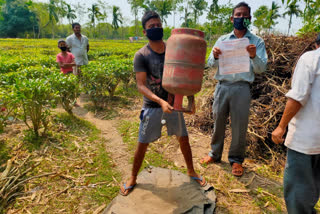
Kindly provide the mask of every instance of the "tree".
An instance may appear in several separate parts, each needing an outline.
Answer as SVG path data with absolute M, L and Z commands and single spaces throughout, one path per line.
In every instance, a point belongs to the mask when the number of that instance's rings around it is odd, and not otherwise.
M 0 10 L 1 10 L 5 2 L 5 0 L 0 0 Z M 0 20 L 3 20 L 3 17 L 1 12 L 0 15 Z
M 157 12 L 158 12 L 159 15 L 162 22 L 167 24 L 166 19 L 169 16 L 167 15 L 171 15 L 171 13 L 173 10 L 173 0 L 155 0 L 151 1 L 146 1 L 144 5 L 141 6 L 146 10 L 153 10 Z
M 49 24 L 48 9 L 48 5 L 47 3 L 37 2 L 31 2 L 33 3 L 28 5 L 30 11 L 32 11 L 35 15 L 36 22 L 33 27 L 34 34 L 34 38 L 40 38 L 43 28 L 47 26 Z
M 103 15 L 100 11 L 100 9 L 98 5 L 96 4 L 92 4 L 91 8 L 88 8 L 89 16 L 91 22 L 94 30 L 95 31 L 95 22 L 97 18 L 98 20 L 100 16 L 104 16 Z M 94 34 L 95 37 L 95 32 Z
M 33 32 L 33 26 L 37 25 L 35 13 L 29 10 L 28 6 L 24 0 L 16 0 L 12 1 L 6 1 L 5 6 L 5 8 L 2 13 L 2 20 L 0 20 L 0 35 L 3 37 L 7 37 L 16 38 L 17 36 L 29 31 Z
M 119 27 L 119 23 L 118 25 L 119 21 L 122 25 L 122 16 L 120 10 L 120 8 L 116 6 L 113 6 L 112 12 L 113 10 L 112 15 L 113 19 L 112 20 L 112 26 L 114 29 L 118 29 Z
M 275 20 L 280 17 L 279 10 L 280 6 L 278 5 L 273 1 L 272 0 L 272 5 L 269 11 L 268 10 L 268 14 L 266 18 L 267 27 L 269 30 L 270 33 L 271 28 L 277 24 L 279 23 L 275 21 Z
M 192 15 L 191 12 L 188 12 L 188 7 L 183 7 L 181 6 L 179 10 L 181 11 L 179 12 L 184 12 L 184 16 L 179 19 L 182 19 L 184 21 L 181 25 L 181 27 L 185 27 L 187 28 L 191 27 L 191 26 L 193 23 L 192 19 L 189 17 Z
M 58 14 L 57 13 L 58 7 L 56 5 L 56 0 L 50 0 L 49 4 L 48 5 L 48 6 L 49 20 L 47 24 L 43 27 L 44 29 L 47 25 L 51 24 L 52 30 L 52 38 L 54 38 L 54 29 L 55 25 L 59 20 Z
M 289 18 L 289 23 L 288 30 L 287 34 L 289 35 L 290 30 L 292 23 L 292 17 L 295 16 L 297 17 L 301 15 L 302 13 L 302 12 L 299 8 L 299 7 L 296 3 L 296 1 L 295 1 L 291 3 L 287 6 L 286 10 L 287 9 L 283 15 L 283 16 L 287 16 L 288 14 Z
M 204 0 L 191 0 L 190 4 L 193 11 L 194 19 L 194 23 L 197 24 L 198 22 L 198 17 L 201 16 L 206 9 L 208 5 L 208 3 Z
M 253 25 L 257 27 L 260 34 L 261 30 L 268 28 L 267 27 L 266 20 L 268 15 L 268 11 L 269 11 L 267 6 L 263 5 L 262 4 L 253 14 L 253 15 L 255 18 Z
M 78 3 L 74 5 L 75 10 L 76 12 L 77 20 L 80 24 L 82 21 L 82 20 L 84 17 L 83 15 L 87 12 L 87 8 L 83 7 L 85 6 L 83 5 L 79 2 Z
M 131 10 L 134 14 L 135 20 L 135 35 L 138 35 L 138 20 L 137 18 L 140 7 L 141 9 L 143 4 L 144 6 L 144 0 L 127 0 L 128 2 L 131 6 Z
M 212 21 L 216 19 L 218 15 L 219 11 L 219 9 L 218 0 L 213 0 L 211 6 L 210 4 L 209 10 L 207 15 L 207 19 L 212 20 Z
M 230 16 L 232 15 L 233 5 L 229 3 L 224 5 L 219 5 L 218 6 L 217 1 L 214 0 L 211 5 L 210 5 L 208 14 L 207 15 L 207 20 L 211 21 L 204 24 L 206 31 L 206 35 L 208 35 L 208 39 L 210 42 L 211 38 L 211 35 L 220 35 L 231 32 L 233 28 L 233 24 L 230 20 Z
M 173 5 L 172 9 L 173 15 L 173 27 L 175 27 L 175 17 L 176 13 L 179 8 L 179 4 L 180 4 L 184 1 L 182 0 L 173 0 L 172 6 Z
M 303 13 L 303 22 L 304 26 L 300 29 L 299 29 L 298 33 L 299 35 L 303 35 L 312 32 L 318 32 L 320 29 L 320 1 L 318 0 L 303 0 L 303 1 L 305 5 L 305 7 Z M 291 3 L 295 4 L 302 1 L 302 0 L 287 0 L 287 2 L 286 3 L 288 8 Z M 283 3 L 286 1 L 284 0 L 282 0 L 282 4 Z
M 66 13 L 67 11 L 66 16 L 69 22 L 69 24 L 72 24 L 73 23 L 73 19 L 76 19 L 77 17 L 75 14 L 75 10 L 73 10 L 69 4 L 66 4 L 67 8 Z

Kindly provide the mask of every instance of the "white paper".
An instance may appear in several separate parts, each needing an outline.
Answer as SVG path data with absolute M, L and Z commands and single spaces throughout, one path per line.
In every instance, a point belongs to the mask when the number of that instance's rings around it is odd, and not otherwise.
M 249 44 L 249 42 L 248 38 L 242 38 L 240 39 L 231 40 L 225 41 L 221 41 L 218 45 L 221 51 L 221 55 L 219 55 L 219 73 L 222 75 L 241 73 L 248 72 L 250 71 L 250 59 L 249 54 L 246 48 Z

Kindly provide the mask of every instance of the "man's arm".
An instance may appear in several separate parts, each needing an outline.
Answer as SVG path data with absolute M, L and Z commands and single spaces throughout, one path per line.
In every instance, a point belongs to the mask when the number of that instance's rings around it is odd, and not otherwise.
M 62 68 L 68 68 L 76 65 L 74 61 L 72 63 L 68 63 L 58 62 L 58 63 L 61 69 Z
M 306 53 L 300 57 L 295 69 L 292 80 L 292 87 L 286 95 L 289 99 L 288 100 L 282 117 L 280 122 L 278 126 L 272 133 L 272 140 L 277 144 L 284 142 L 283 136 L 290 121 L 307 102 L 310 96 L 311 91 L 311 87 L 313 80 L 313 73 L 318 70 L 318 58 L 314 59 L 310 53 Z
M 262 41 L 260 41 L 256 48 L 256 53 L 254 57 L 250 57 L 251 64 L 254 73 L 261 73 L 265 71 L 266 70 L 267 62 L 267 54 L 265 46 L 265 43 Z M 249 44 L 248 48 L 250 46 Z M 249 53 L 249 50 L 248 51 Z
M 302 107 L 301 103 L 291 98 L 289 98 L 286 104 L 286 106 L 280 122 L 278 126 L 272 133 L 272 139 L 274 143 L 278 144 L 283 142 L 284 141 L 283 136 L 289 123 L 291 120 L 298 112 L 301 108 Z
M 219 48 L 218 47 L 219 42 L 222 40 L 221 37 L 216 41 L 216 42 L 212 49 L 207 61 L 207 65 L 210 67 L 217 68 L 219 63 L 219 59 L 217 56 L 216 58 L 214 53 L 218 52 L 218 55 L 222 53 L 221 52 Z
M 169 113 L 171 113 L 173 109 L 173 107 L 166 101 L 162 99 L 155 94 L 149 89 L 146 86 L 147 75 L 146 72 L 136 72 L 136 78 L 138 90 L 139 92 L 151 100 L 159 104 L 164 112 Z
M 71 39 L 69 38 L 66 39 L 67 51 L 70 52 L 71 52 L 72 44 Z

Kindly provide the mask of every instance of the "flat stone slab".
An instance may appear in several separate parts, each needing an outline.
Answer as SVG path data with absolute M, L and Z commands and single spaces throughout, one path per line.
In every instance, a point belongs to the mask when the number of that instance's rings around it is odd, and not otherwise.
M 150 167 L 145 169 L 138 175 L 137 184 L 132 192 L 127 196 L 118 195 L 109 205 L 104 211 L 103 214 L 161 214 L 171 213 L 178 214 L 184 213 L 189 214 L 212 214 L 214 211 L 216 198 L 213 187 L 209 185 L 202 187 L 195 181 L 185 174 L 178 171 L 155 167 Z

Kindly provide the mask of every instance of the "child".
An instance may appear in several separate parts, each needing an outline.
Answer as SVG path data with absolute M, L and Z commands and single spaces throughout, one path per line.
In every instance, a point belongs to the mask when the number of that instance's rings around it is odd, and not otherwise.
M 73 71 L 73 66 L 76 66 L 75 62 L 75 58 L 72 53 L 68 52 L 67 51 L 67 46 L 65 40 L 62 39 L 58 41 L 58 48 L 62 49 L 61 50 L 61 53 L 57 54 L 56 58 L 56 62 L 60 63 L 59 64 L 60 69 L 62 73 L 67 74 L 72 73 Z

